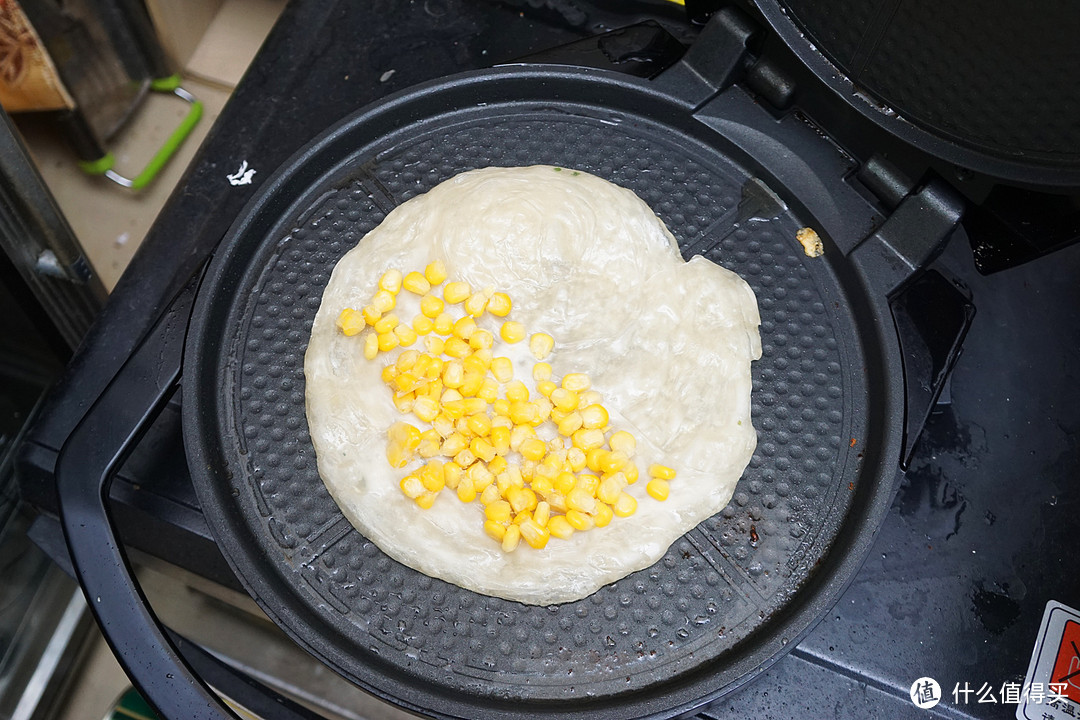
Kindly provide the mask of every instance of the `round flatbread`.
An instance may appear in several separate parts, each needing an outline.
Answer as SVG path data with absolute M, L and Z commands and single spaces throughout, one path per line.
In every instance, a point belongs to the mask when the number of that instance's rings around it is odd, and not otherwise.
M 753 291 L 739 276 L 699 256 L 684 263 L 674 237 L 648 206 L 632 192 L 584 172 L 546 166 L 486 169 L 463 173 L 402 204 L 339 261 L 324 292 L 305 359 L 307 417 L 321 477 L 345 515 L 359 531 L 395 559 L 423 573 L 480 593 L 536 605 L 573 601 L 658 560 L 673 541 L 726 505 L 755 448 L 756 436 L 750 419 L 751 361 L 760 357 L 759 316 Z M 441 258 L 451 279 L 507 293 L 515 303 L 509 318 L 556 339 L 550 358 L 555 380 L 570 372 L 587 372 L 610 414 L 611 426 L 634 434 L 641 479 L 624 490 L 639 501 L 635 514 L 537 549 L 524 545 L 507 554 L 483 530 L 483 505 L 461 502 L 452 491 L 441 491 L 429 510 L 403 495 L 398 482 L 418 461 L 401 470 L 390 467 L 386 458 L 388 428 L 402 418 L 380 373 L 400 349 L 365 360 L 362 335 L 347 337 L 335 325 L 341 310 L 368 305 L 386 269 L 419 270 Z M 650 462 L 677 469 L 667 501 L 659 502 L 645 493 Z M 515 376 L 533 388 L 528 342 L 505 346 L 497 341 L 494 351 L 514 360 Z M 394 312 L 406 322 L 419 312 L 419 300 L 403 289 Z M 498 336 L 502 318 L 483 315 L 477 323 Z

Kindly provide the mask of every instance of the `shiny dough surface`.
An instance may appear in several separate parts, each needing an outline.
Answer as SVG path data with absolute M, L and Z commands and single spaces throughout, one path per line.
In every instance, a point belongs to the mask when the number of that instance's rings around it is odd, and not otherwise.
M 672 542 L 726 505 L 754 450 L 757 437 L 750 418 L 751 362 L 761 355 L 755 294 L 739 276 L 699 256 L 683 262 L 674 237 L 648 206 L 631 191 L 586 173 L 544 166 L 485 169 L 463 173 L 400 205 L 339 261 L 324 292 L 305 358 L 307 418 L 321 477 L 344 514 L 358 530 L 390 556 L 413 569 L 480 593 L 531 604 L 556 604 L 584 598 L 601 587 L 659 560 Z M 345 337 L 334 324 L 342 308 L 367 305 L 385 269 L 421 270 L 434 259 L 442 259 L 451 279 L 508 293 L 515 304 L 509 318 L 523 323 L 529 333 L 544 331 L 555 337 L 555 350 L 548 359 L 556 380 L 569 372 L 587 372 L 611 415 L 611 428 L 629 430 L 636 438 L 640 480 L 625 489 L 638 500 L 637 513 L 535 550 L 524 545 L 507 554 L 482 529 L 483 505 L 461 503 L 452 491 L 440 492 L 432 509 L 423 510 L 401 492 L 398 482 L 418 461 L 401 470 L 391 468 L 385 457 L 388 427 L 398 419 L 427 426 L 397 412 L 379 372 L 399 351 L 364 359 L 361 336 Z M 678 470 L 667 501 L 656 501 L 644 492 L 650 463 L 660 462 Z M 515 376 L 533 388 L 528 342 L 507 346 L 497 339 L 495 351 L 514 360 Z M 404 290 L 395 313 L 405 321 L 420 310 Z M 497 334 L 501 319 L 486 314 L 478 323 Z

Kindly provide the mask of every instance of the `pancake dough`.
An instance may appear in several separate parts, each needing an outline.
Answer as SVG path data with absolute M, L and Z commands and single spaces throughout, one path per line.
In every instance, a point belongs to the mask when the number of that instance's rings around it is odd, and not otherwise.
M 751 361 L 760 357 L 759 316 L 753 291 L 739 276 L 699 256 L 684 263 L 673 236 L 645 203 L 632 192 L 584 172 L 537 166 L 517 168 L 487 168 L 464 173 L 401 205 L 339 261 L 324 293 L 305 358 L 307 417 L 321 477 L 345 515 L 361 533 L 402 564 L 473 591 L 530 604 L 554 604 L 576 600 L 659 559 L 673 541 L 725 506 L 754 450 L 757 438 L 750 419 Z M 398 483 L 408 470 L 391 469 L 385 457 L 388 426 L 401 419 L 379 374 L 399 350 L 366 361 L 359 336 L 345 337 L 334 324 L 342 308 L 367 305 L 385 269 L 421 270 L 434 259 L 443 259 L 451 280 L 465 280 L 474 288 L 493 286 L 514 299 L 510 318 L 556 338 L 555 350 L 549 358 L 556 380 L 569 372 L 587 372 L 610 414 L 612 426 L 635 435 L 641 480 L 625 489 L 638 500 L 637 513 L 537 550 L 524 545 L 507 554 L 482 529 L 482 504 L 460 502 L 452 491 L 441 492 L 427 511 L 402 494 Z M 659 462 L 677 469 L 668 500 L 659 503 L 645 493 L 648 463 Z M 533 388 L 527 342 L 506 347 L 497 340 L 496 351 L 514 360 L 515 376 Z M 406 320 L 419 311 L 417 302 L 402 290 L 395 313 Z M 501 319 L 486 315 L 477 323 L 497 334 Z

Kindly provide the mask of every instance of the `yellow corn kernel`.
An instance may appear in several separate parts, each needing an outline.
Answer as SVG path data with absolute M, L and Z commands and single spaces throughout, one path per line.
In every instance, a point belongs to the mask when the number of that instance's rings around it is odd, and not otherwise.
M 639 468 L 632 462 L 627 462 L 622 471 L 629 484 L 634 484 L 638 480 L 639 474 Z
M 566 416 L 557 423 L 557 429 L 560 435 L 570 437 L 582 427 L 582 419 L 580 413 L 574 412 Z
M 578 475 L 575 484 L 575 488 L 583 491 L 592 496 L 596 495 L 600 482 L 600 478 L 595 475 L 585 473 Z
M 546 446 L 542 440 L 536 437 L 529 437 L 522 442 L 520 448 L 520 452 L 525 459 L 532 460 L 536 462 L 540 461 L 546 453 Z
M 633 435 L 626 431 L 619 430 L 613 433 L 608 439 L 608 443 L 612 450 L 622 452 L 629 458 L 635 454 L 636 450 L 636 440 Z
M 393 363 L 384 367 L 381 372 L 380 376 L 383 382 L 389 385 L 394 382 L 398 372 L 396 367 Z
M 590 448 L 586 453 L 587 462 L 586 463 L 587 467 L 594 472 L 601 472 L 601 461 L 608 451 L 600 447 Z
M 574 529 L 563 515 L 555 515 L 550 518 L 546 526 L 551 536 L 563 539 L 568 539 L 574 534 Z
M 510 419 L 516 424 L 532 424 L 539 416 L 538 410 L 535 404 L 528 402 L 518 401 L 510 403 Z
M 626 454 L 620 451 L 614 450 L 609 452 L 601 458 L 600 465 L 601 472 L 605 474 L 617 473 L 623 469 L 629 461 Z
M 447 278 L 447 272 L 444 263 L 437 259 L 426 266 L 424 272 L 425 279 L 433 286 L 439 285 Z
M 449 337 L 444 344 L 444 354 L 457 358 L 463 358 L 470 354 L 471 350 L 467 342 L 457 337 Z
M 538 397 L 534 402 L 538 410 L 538 416 L 536 424 L 538 424 L 543 422 L 550 418 L 553 406 L 547 398 L 543 397 Z
M 628 517 L 632 515 L 636 512 L 637 504 L 637 500 L 632 496 L 622 491 L 612 507 L 614 514 L 619 517 Z
M 596 527 L 601 528 L 607 526 L 612 521 L 614 513 L 611 505 L 603 502 L 598 502 L 594 511 L 591 516 Z
M 446 285 L 443 290 L 443 297 L 447 304 L 456 304 L 464 301 L 471 295 L 471 288 L 467 282 L 451 282 Z
M 467 420 L 468 413 L 463 412 L 463 416 L 455 420 L 455 430 L 471 441 L 473 436 L 468 427 Z
M 471 432 L 477 436 L 487 436 L 491 430 L 491 422 L 486 413 L 478 413 L 468 417 L 467 424 Z
M 565 496 L 575 487 L 577 480 L 576 475 L 565 471 L 558 474 L 553 485 L 555 491 Z
M 405 372 L 414 369 L 420 360 L 421 354 L 416 350 L 408 350 L 400 353 L 394 365 L 399 372 Z M 423 365 L 420 366 L 420 371 L 415 374 L 418 376 L 423 376 Z
M 419 429 L 407 423 L 401 422 L 396 422 L 388 429 L 388 440 L 387 457 L 392 467 L 399 468 L 403 467 L 421 442 L 421 433 Z
M 501 496 L 505 498 L 507 492 L 514 484 L 512 476 L 509 471 L 505 471 L 496 476 L 496 485 Z
M 448 416 L 442 413 L 440 413 L 432 422 L 433 429 L 444 439 L 450 436 L 454 431 L 453 420 Z
M 402 283 L 402 275 L 401 271 L 394 269 L 390 269 L 383 274 L 378 283 L 379 288 L 388 292 L 396 294 L 400 290 Z
M 535 438 L 535 432 L 529 425 L 516 425 L 511 428 L 510 448 L 514 451 L 520 452 L 526 440 Z M 545 449 L 540 449 L 541 456 Z M 509 412 L 507 407 L 507 413 Z
M 475 398 L 483 385 L 485 379 L 485 374 L 481 372 L 466 372 L 464 376 L 460 392 L 467 398 Z
M 336 324 L 345 336 L 353 336 L 360 333 L 365 327 L 367 323 L 362 313 L 350 308 L 344 308 L 339 315 Z
M 602 479 L 597 489 L 597 498 L 603 502 L 609 504 L 615 503 L 623 489 L 628 484 L 624 475 L 617 472 Z
M 675 470 L 667 466 L 654 463 L 649 466 L 649 473 L 652 478 L 657 478 L 665 480 L 671 480 L 675 478 L 676 474 Z
M 396 409 L 403 414 L 411 412 L 416 398 L 413 393 L 408 393 L 404 394 L 395 394 L 392 401 Z
M 440 409 L 439 402 L 426 396 L 417 398 L 413 404 L 412 411 L 416 417 L 425 422 L 431 422 L 438 416 Z
M 431 319 L 422 314 L 418 314 L 413 318 L 412 325 L 413 330 L 420 336 L 425 336 L 431 333 L 434 328 L 434 324 Z
M 486 402 L 478 398 L 466 398 L 461 401 L 466 415 L 471 415 L 486 411 L 488 406 Z
M 602 396 L 597 390 L 587 390 L 587 391 L 580 393 L 582 407 L 586 407 L 593 404 L 602 404 Z
M 462 361 L 454 360 L 445 364 L 441 378 L 445 387 L 455 389 L 460 388 L 464 380 L 464 371 Z
M 549 356 L 554 346 L 554 340 L 552 336 L 546 333 L 540 332 L 533 334 L 530 338 L 529 343 L 530 351 L 537 360 L 543 360 Z
M 426 491 L 413 501 L 421 508 L 426 510 L 432 507 L 437 497 L 437 493 Z
M 604 440 L 603 432 L 598 429 L 587 429 L 583 427 L 572 434 L 572 444 L 586 452 L 590 449 L 603 446 Z
M 400 483 L 400 487 L 404 495 L 411 499 L 415 499 L 425 492 L 425 487 L 421 480 L 412 474 L 401 479 Z
M 500 337 L 506 342 L 512 344 L 522 341 L 525 337 L 525 328 L 521 323 L 514 321 L 505 321 L 500 328 Z
M 363 308 L 362 315 L 365 321 L 368 325 L 372 325 L 380 319 L 382 315 L 382 311 L 377 308 L 373 305 L 368 305 Z
M 493 484 L 496 478 L 494 474 L 483 463 L 473 463 L 465 473 L 471 479 L 476 490 L 483 491 Z
M 549 530 L 537 523 L 530 517 L 519 524 L 521 536 L 533 549 L 541 549 L 546 546 L 550 536 Z
M 512 309 L 512 303 L 510 298 L 506 293 L 496 292 L 489 299 L 487 305 L 487 311 L 493 315 L 500 317 L 506 317 Z
M 509 358 L 505 357 L 496 357 L 492 359 L 490 368 L 493 375 L 498 382 L 503 383 L 509 383 L 513 378 L 513 365 Z
M 515 513 L 530 511 L 536 507 L 537 503 L 537 499 L 536 495 L 531 489 L 518 487 L 513 485 L 506 490 L 506 498 Z
M 468 448 L 468 441 L 462 433 L 455 432 L 445 439 L 441 449 L 443 454 L 449 457 L 455 456 L 467 448 Z
M 480 387 L 476 392 L 476 396 L 483 399 L 487 402 L 494 403 L 498 397 L 498 382 L 491 378 L 482 376 L 482 381 Z
M 470 444 L 470 450 L 476 457 L 487 463 L 495 457 L 495 450 L 491 443 L 484 439 L 479 437 L 473 439 Z
M 498 416 L 504 416 L 508 418 L 509 414 L 509 408 L 510 404 L 509 401 L 503 398 L 500 398 L 492 402 L 492 411 Z
M 544 500 L 537 503 L 532 516 L 534 522 L 541 527 L 546 527 L 550 519 L 550 504 Z
M 506 530 L 501 542 L 501 547 L 504 552 L 513 552 L 517 547 L 521 537 L 520 528 L 516 525 L 512 525 L 506 529 Z
M 397 316 L 393 314 L 383 316 L 372 326 L 376 333 L 381 334 L 392 332 L 399 323 L 400 322 Z
M 588 429 L 601 428 L 605 427 L 608 423 L 609 417 L 607 410 L 601 405 L 597 404 L 587 406 L 581 412 L 584 427 Z
M 529 400 L 529 392 L 527 387 L 521 380 L 513 380 L 507 384 L 505 391 L 505 397 L 512 405 L 516 402 L 523 402 Z
M 483 366 L 483 370 L 485 371 L 490 368 L 493 359 L 491 349 L 489 348 L 475 348 L 471 355 L 474 358 Z M 470 338 L 470 344 L 477 334 L 474 333 L 474 337 Z
M 445 304 L 443 300 L 436 296 L 431 294 L 426 294 L 421 299 L 420 303 L 421 313 L 425 316 L 433 320 L 443 313 L 445 308 Z
M 440 398 L 443 391 L 443 384 L 441 380 L 437 378 L 434 380 L 428 382 L 427 386 L 423 390 L 423 394 L 430 398 L 438 400 Z M 421 390 L 417 389 L 417 393 L 420 394 Z
M 574 530 L 583 531 L 591 529 L 594 525 L 593 519 L 586 513 L 573 509 L 568 509 L 564 516 L 567 522 Z
M 553 512 L 558 512 L 565 513 L 567 509 L 566 505 L 565 496 L 557 492 L 553 491 L 544 498 L 549 504 Z
M 652 478 L 646 485 L 646 491 L 650 496 L 659 501 L 663 501 L 668 498 L 670 491 L 670 486 L 668 481 L 660 478 Z
M 501 523 L 510 521 L 512 514 L 510 503 L 505 500 L 497 500 L 486 506 L 484 510 L 485 517 L 489 520 Z
M 373 297 L 371 304 L 374 309 L 381 313 L 386 313 L 393 309 L 396 305 L 396 300 L 393 294 L 383 289 L 376 292 Z
M 596 498 L 589 492 L 579 487 L 576 487 L 566 495 L 566 504 L 569 509 L 585 513 L 590 514 L 595 510 L 596 504 Z
M 587 454 L 579 448 L 571 447 L 567 452 L 567 462 L 572 472 L 579 472 L 587 466 Z
M 368 360 L 373 360 L 378 355 L 379 347 L 378 336 L 372 332 L 365 337 L 364 346 L 364 357 Z
M 476 461 L 476 457 L 469 448 L 467 448 L 462 450 L 453 457 L 454 462 L 466 468 L 472 465 Z
M 476 499 L 477 494 L 472 481 L 468 476 L 463 474 L 459 477 L 459 481 L 456 489 L 456 493 L 460 501 L 467 503 L 471 502 Z
M 431 290 L 431 284 L 420 272 L 412 271 L 405 275 L 401 284 L 404 289 L 415 294 L 423 296 Z
M 398 346 L 399 341 L 396 335 L 392 332 L 377 334 L 378 349 L 383 352 L 388 352 Z
M 478 329 L 475 321 L 472 317 L 466 316 L 459 319 L 454 323 L 452 332 L 454 336 L 463 340 L 467 341 L 473 333 Z
M 564 412 L 572 412 L 578 407 L 579 399 L 576 392 L 563 388 L 555 388 L 550 395 L 550 399 L 555 407 Z
M 537 390 L 543 397 L 549 398 L 558 386 L 553 381 L 547 380 L 542 380 L 537 382 Z
M 477 292 L 470 295 L 464 302 L 463 307 L 468 316 L 477 317 L 481 316 L 484 312 L 488 304 L 488 298 L 483 292 Z
M 426 489 L 431 492 L 438 492 L 442 490 L 445 485 L 444 465 L 441 461 L 432 459 L 427 462 L 420 470 L 417 474 Z
M 562 387 L 566 389 L 579 394 L 588 390 L 591 386 L 591 382 L 588 376 L 583 373 L 569 373 L 563 377 L 562 383 Z
M 477 357 L 475 353 L 471 353 L 471 354 L 462 359 L 462 364 L 466 372 L 485 373 L 487 369 L 487 367 L 481 358 Z
M 477 329 L 469 338 L 470 347 L 479 350 L 492 348 L 494 342 L 494 337 L 492 333 L 485 329 Z
M 480 494 L 480 502 L 486 506 L 498 501 L 502 498 L 497 484 L 493 482 L 487 485 Z
M 511 432 L 510 428 L 502 426 L 492 426 L 490 433 L 490 441 L 497 455 L 503 455 L 510 451 L 510 442 Z
M 418 338 L 417 333 L 409 326 L 405 324 L 400 324 L 394 329 L 394 333 L 397 337 L 400 347 L 408 347 L 415 343 Z
M 502 540 L 506 530 L 506 526 L 491 520 L 486 520 L 483 525 L 484 530 L 487 535 L 497 541 L 501 541 Z
M 532 369 L 532 377 L 537 382 L 550 380 L 552 373 L 552 368 L 550 364 L 545 362 L 536 362 Z
M 429 335 L 424 338 L 424 344 L 427 351 L 434 356 L 438 356 L 442 354 L 444 350 L 444 340 L 441 338 L 434 335 Z
M 451 490 L 457 489 L 464 474 L 464 470 L 454 462 L 450 461 L 443 464 L 443 474 L 445 486 Z
M 497 475 L 508 470 L 509 463 L 505 458 L 497 454 L 491 460 L 487 462 L 487 468 L 492 474 Z
M 441 312 L 433 321 L 433 326 L 434 332 L 440 335 L 447 336 L 451 334 L 453 330 L 454 319 L 448 312 Z
M 454 420 L 464 416 L 465 412 L 460 392 L 453 388 L 447 388 L 439 398 L 446 416 L 450 421 L 452 426 Z
M 531 483 L 531 489 L 540 497 L 545 497 L 549 494 L 554 491 L 553 484 L 553 479 L 545 476 L 541 477 L 535 477 L 535 475 Z

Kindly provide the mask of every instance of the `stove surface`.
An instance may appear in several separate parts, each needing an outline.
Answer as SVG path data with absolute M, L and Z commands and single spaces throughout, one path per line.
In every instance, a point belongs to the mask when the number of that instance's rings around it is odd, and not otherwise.
M 968 246 L 954 241 L 934 266 L 969 289 L 978 311 L 948 385 L 930 416 L 872 554 L 838 605 L 794 650 L 747 686 L 703 710 L 705 718 L 773 718 L 1014 717 L 1016 705 L 1001 702 L 1005 685 L 1023 682 L 1045 604 L 1053 600 L 1080 607 L 1080 483 L 1080 369 L 1080 245 L 988 277 L 977 274 Z M 690 42 L 697 30 L 683 22 L 680 9 L 664 2 L 614 2 L 424 0 L 415 2 L 291 3 L 207 139 L 191 169 L 163 211 L 29 437 L 19 462 L 24 493 L 46 516 L 56 508 L 50 477 L 57 453 L 79 419 L 153 322 L 208 256 L 240 210 L 277 166 L 326 127 L 368 102 L 412 84 L 462 70 L 504 62 L 644 19 L 656 19 L 679 40 Z M 128 460 L 112 490 L 118 521 L 128 543 L 222 585 L 239 588 L 211 539 L 187 474 L 179 421 L 181 399 L 175 398 Z M 908 698 L 913 681 L 924 676 L 938 680 L 943 698 L 935 708 L 921 711 Z M 36 539 L 64 554 L 45 520 Z M 1051 717 L 1068 717 L 1065 710 L 1048 708 Z

